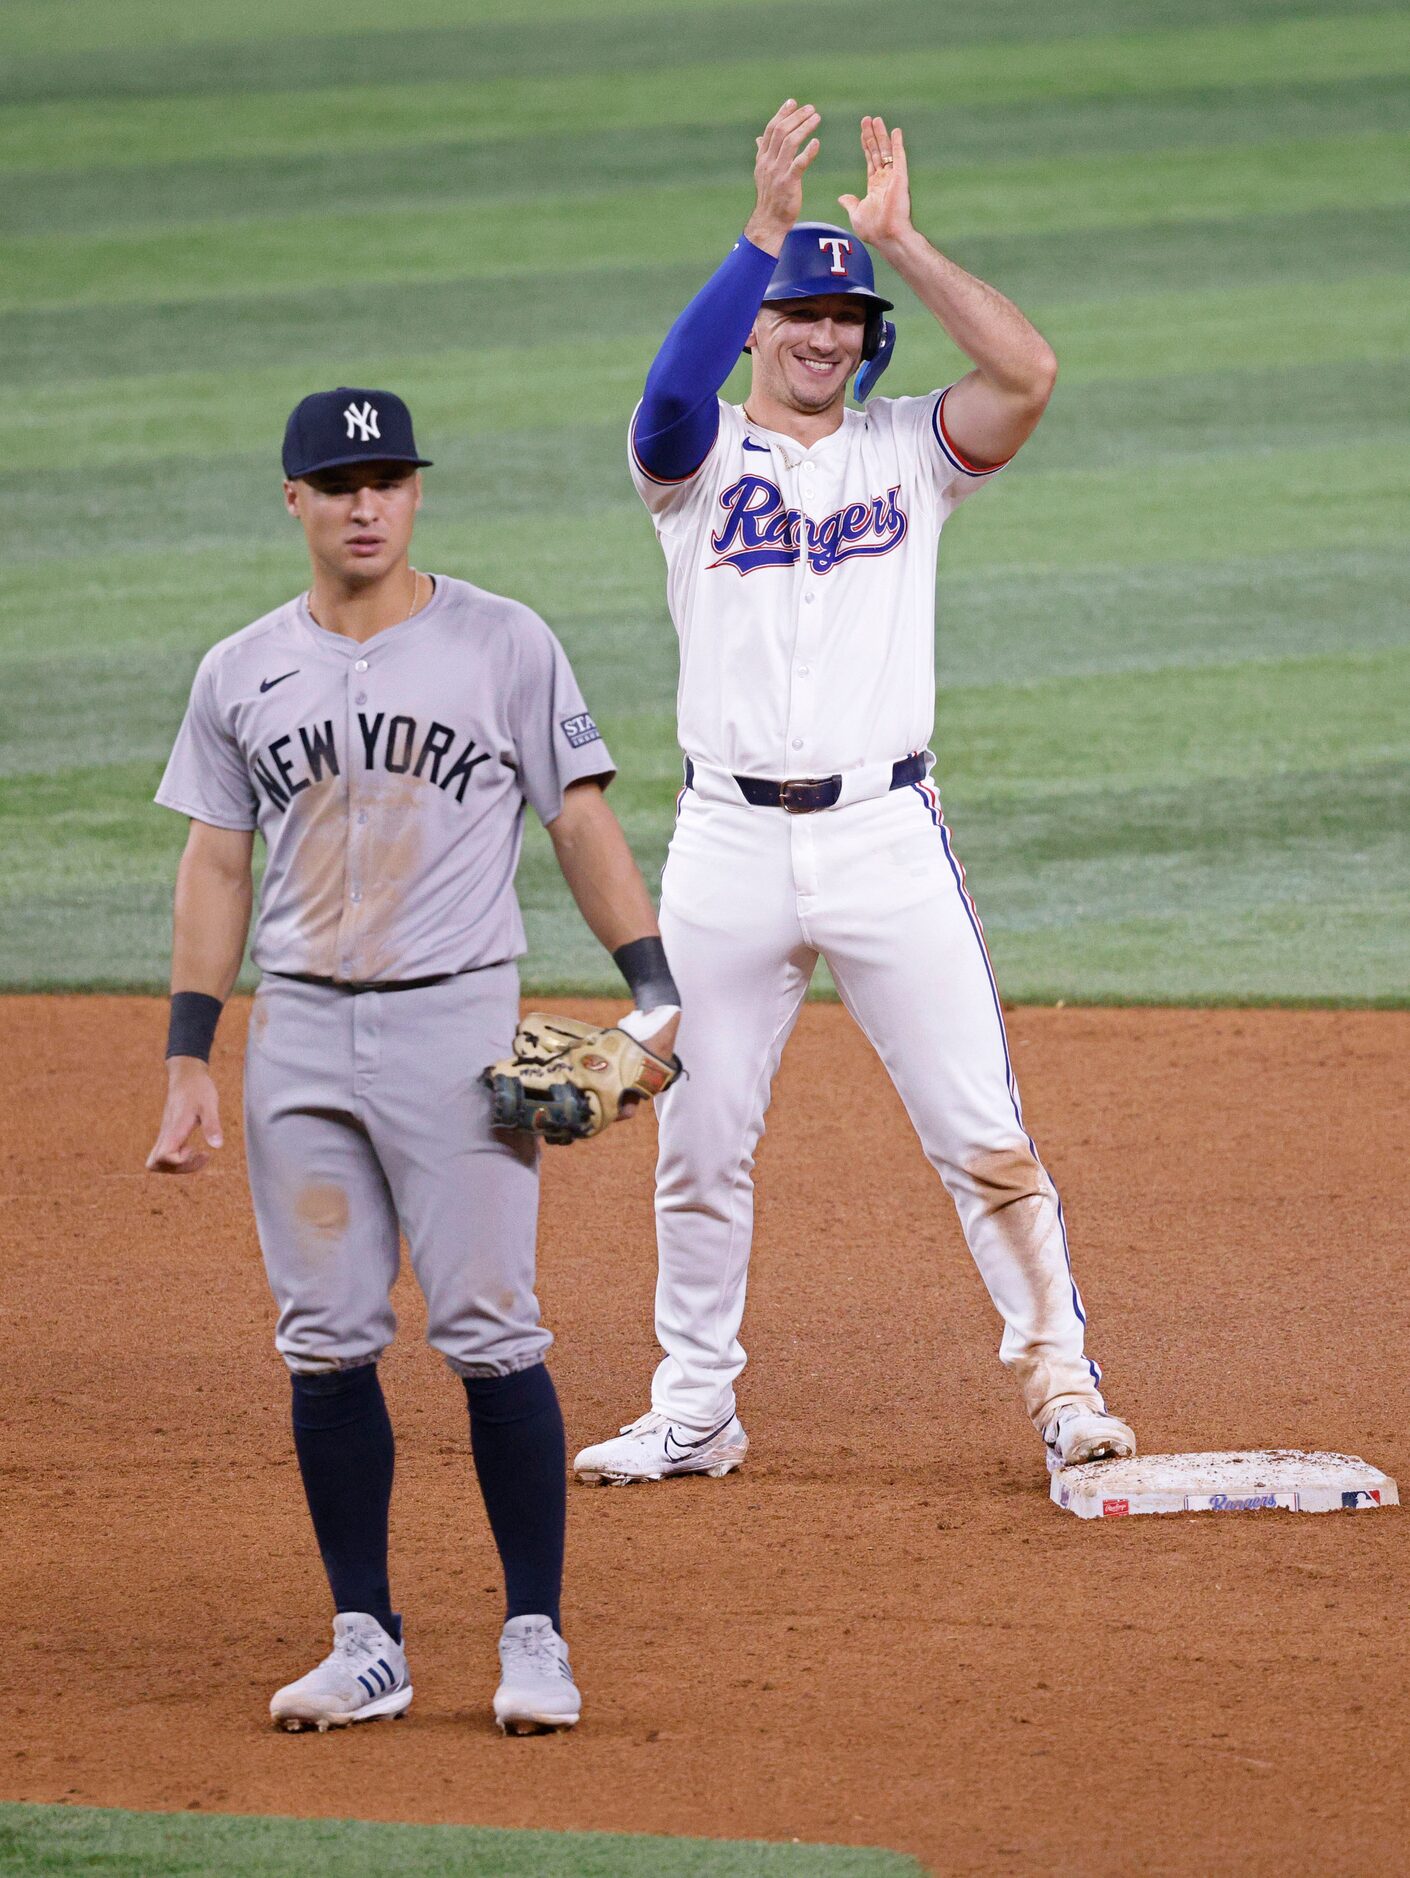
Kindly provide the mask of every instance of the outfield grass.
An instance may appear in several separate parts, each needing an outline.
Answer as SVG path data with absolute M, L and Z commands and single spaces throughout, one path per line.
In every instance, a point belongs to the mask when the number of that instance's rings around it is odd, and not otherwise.
M 623 424 L 662 329 L 733 237 L 748 207 L 752 132 L 786 91 L 820 104 L 824 142 L 804 212 L 827 217 L 855 178 L 855 114 L 879 108 L 906 125 L 921 225 L 1038 319 L 1063 363 L 1055 404 L 1016 466 L 946 529 L 939 589 L 939 779 L 1007 993 L 1018 998 L 1399 1000 L 1410 997 L 1405 540 L 1410 323 L 1410 20 L 1400 6 L 1232 0 L 894 0 L 856 41 L 854 7 L 827 0 L 810 10 L 805 52 L 787 0 L 660 6 L 537 0 L 533 8 L 401 0 L 392 27 L 371 0 L 254 0 L 213 12 L 164 0 L 13 0 L 0 19 L 0 384 L 10 421 L 1 472 L 7 573 L 0 609 L 0 799 L 9 863 L 0 880 L 0 985 L 160 985 L 171 875 L 182 824 L 147 805 L 201 650 L 304 584 L 301 544 L 277 504 L 277 445 L 285 411 L 314 384 L 368 381 L 404 390 L 434 459 L 417 561 L 529 599 L 564 638 L 624 771 L 613 793 L 643 865 L 660 867 L 678 770 L 672 708 L 676 661 L 658 549 L 624 472 Z M 522 873 L 535 988 L 613 988 L 537 835 Z M 903 289 L 889 392 L 923 391 L 963 364 Z
M 920 1868 L 910 1857 L 868 1848 L 720 1841 L 595 1833 L 563 1833 L 435 1826 L 398 1826 L 355 1821 L 147 1814 L 84 1807 L 0 1805 L 0 1868 L 10 1878 L 288 1878 L 296 1874 L 335 1873 L 340 1878 L 615 1878 L 920 1878 Z

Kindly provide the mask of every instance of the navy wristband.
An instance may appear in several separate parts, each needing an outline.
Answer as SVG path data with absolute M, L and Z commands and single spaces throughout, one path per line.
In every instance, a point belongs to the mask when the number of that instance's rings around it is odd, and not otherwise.
M 629 986 L 637 1010 L 650 1011 L 664 1005 L 680 1006 L 680 995 L 671 973 L 662 941 L 659 936 L 649 936 L 630 942 L 616 949 L 611 955 Z
M 180 990 L 171 994 L 168 1038 L 166 1052 L 167 1059 L 174 1056 L 193 1057 L 208 1062 L 217 1026 L 223 1007 L 222 1001 L 208 994 Z

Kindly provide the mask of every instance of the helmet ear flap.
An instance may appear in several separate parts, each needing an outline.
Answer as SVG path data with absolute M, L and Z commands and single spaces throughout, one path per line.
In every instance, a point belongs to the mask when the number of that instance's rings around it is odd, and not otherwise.
M 878 315 L 879 333 L 876 347 L 869 353 L 864 350 L 863 363 L 854 381 L 853 396 L 858 404 L 863 403 L 874 388 L 877 381 L 891 361 L 895 347 L 896 331 L 894 324 Z
M 872 307 L 869 311 L 866 319 L 861 357 L 862 361 L 869 361 L 876 356 L 880 348 L 884 321 L 880 308 Z

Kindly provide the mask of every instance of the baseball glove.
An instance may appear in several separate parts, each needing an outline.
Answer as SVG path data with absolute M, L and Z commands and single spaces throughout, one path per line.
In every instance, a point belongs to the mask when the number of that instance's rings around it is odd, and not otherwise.
M 551 1144 L 566 1144 L 601 1133 L 637 1100 L 652 1099 L 671 1085 L 681 1073 L 680 1060 L 660 1058 L 618 1026 L 603 1028 L 571 1018 L 533 1012 L 522 1019 L 514 1039 L 513 1056 L 490 1065 L 482 1075 L 492 1092 L 494 1126 L 528 1132 Z

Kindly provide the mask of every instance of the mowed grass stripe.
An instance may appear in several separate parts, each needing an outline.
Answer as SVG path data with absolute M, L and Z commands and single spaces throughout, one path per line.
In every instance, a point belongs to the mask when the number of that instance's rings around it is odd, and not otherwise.
M 623 70 L 654 71 L 704 60 L 748 37 L 762 56 L 780 56 L 797 37 L 782 0 L 746 7 L 743 0 L 675 0 L 669 9 L 642 0 L 614 3 L 601 0 L 517 9 L 519 18 L 505 17 L 506 8 L 472 3 L 420 23 L 398 9 L 356 30 L 340 19 L 319 32 L 304 0 L 281 35 L 265 31 L 224 42 L 203 39 L 201 14 L 179 41 L 86 53 L 62 53 L 11 61 L 0 80 L 0 102 L 86 101 L 313 92 L 369 86 L 398 87 L 459 79 L 471 88 L 467 99 L 478 107 L 493 82 Z M 908 47 L 924 36 L 923 0 L 895 0 L 874 35 L 888 49 Z M 847 25 L 844 0 L 818 0 L 816 30 L 826 32 Z
M 803 45 L 791 42 L 777 53 L 671 64 L 667 83 L 649 31 L 640 37 L 648 70 L 633 70 L 630 42 L 607 69 L 476 82 L 472 76 L 408 84 L 381 82 L 318 90 L 231 91 L 217 96 L 10 105 L 0 115 L 0 168 L 20 171 L 306 152 L 539 135 L 543 127 L 593 132 L 623 128 L 668 132 L 677 121 L 762 123 L 783 96 L 808 98 L 830 113 L 853 116 L 883 104 L 892 118 L 912 106 L 1119 96 L 1156 90 L 1241 86 L 1253 71 L 1266 83 L 1314 82 L 1410 71 L 1410 19 L 1395 12 L 1187 27 L 1182 30 L 968 45 L 937 37 L 933 13 L 912 12 L 918 26 L 902 49 L 876 52 L 856 46 L 855 16 L 847 13 L 848 56 L 817 52 L 813 18 Z
M 10 60 L 0 78 L 0 100 L 25 101 L 325 89 L 366 83 L 371 75 L 388 85 L 459 77 L 474 81 L 578 72 L 644 71 L 738 57 L 746 45 L 760 61 L 796 57 L 800 51 L 796 16 L 779 0 L 750 5 L 746 0 L 678 0 L 668 9 L 634 0 L 626 6 L 603 0 L 518 10 L 518 18 L 482 17 L 487 9 L 462 7 L 458 16 L 417 18 L 417 9 L 400 9 L 357 31 L 350 20 L 327 21 L 319 33 L 317 12 L 305 0 L 277 34 L 266 29 L 223 38 L 220 14 L 188 13 L 179 36 L 164 43 L 148 35 L 139 49 L 113 45 L 96 54 L 72 43 L 97 8 L 68 1 L 64 51 Z M 1041 38 L 1058 42 L 1058 56 L 1072 38 L 1197 31 L 1210 24 L 1268 24 L 1259 0 L 1124 0 L 1065 0 L 1061 9 L 1035 19 L 1031 0 L 947 0 L 944 23 L 946 45 Z M 865 51 L 873 57 L 933 49 L 937 28 L 931 0 L 895 0 L 868 22 Z M 845 0 L 815 0 L 809 11 L 807 50 L 854 44 L 856 10 Z M 1343 0 L 1336 7 L 1284 6 L 1284 13 L 1320 16 L 1333 12 L 1353 20 L 1388 10 L 1387 5 Z M 0 50 L 4 50 L 11 16 L 31 10 L 24 0 L 12 0 L 0 24 Z M 235 17 L 245 23 L 252 4 L 245 0 Z
M 1276 398 L 1276 374 L 1311 366 L 1385 365 L 1410 355 L 1410 275 L 1341 281 L 1333 295 L 1322 282 L 1293 285 L 1272 298 L 1263 290 L 1235 288 L 1220 293 L 1132 295 L 1123 300 L 1028 306 L 1028 312 L 1059 350 L 1063 409 L 1073 392 L 1137 380 L 1121 393 L 1138 428 L 1161 378 L 1262 373 Z M 100 379 L 74 378 L 33 388 L 11 414 L 4 474 L 14 477 L 81 464 L 86 472 L 166 457 L 273 453 L 284 414 L 309 386 L 300 365 L 232 374 L 220 369 Z M 357 360 L 357 382 L 395 389 L 413 403 L 427 442 L 476 438 L 487 441 L 541 431 L 560 439 L 590 424 L 615 424 L 619 444 L 654 348 L 635 337 L 544 346 L 462 347 L 426 354 L 367 354 Z M 901 350 L 882 392 L 948 384 L 969 364 L 910 296 L 898 317 Z M 1260 442 L 1259 423 L 1270 396 L 1229 384 L 1229 441 Z M 1375 405 L 1349 405 L 1346 421 L 1402 421 L 1410 412 L 1393 383 Z M 1052 433 L 1050 420 L 1038 433 L 1035 448 Z
M 1401 701 L 1410 682 L 1410 647 L 1396 645 L 1373 651 L 1330 650 L 1317 656 L 1033 679 L 994 660 L 986 684 L 941 688 L 934 745 L 944 786 L 1019 801 L 1029 788 L 1051 792 L 1097 785 L 1126 789 L 1320 768 L 1405 761 L 1408 740 Z M 40 692 L 27 698 L 27 717 L 9 704 L 3 771 L 21 799 L 32 780 L 69 771 L 81 763 L 119 762 L 146 731 L 151 764 L 159 765 L 183 709 L 186 684 L 202 646 L 157 679 L 163 709 L 140 705 L 132 719 L 110 708 L 139 687 L 146 658 L 130 671 L 97 647 L 93 696 Z M 652 710 L 614 714 L 612 693 L 596 684 L 591 655 L 579 659 L 584 688 L 614 748 L 632 753 L 631 774 L 660 781 L 680 772 L 672 714 L 665 698 Z M 75 676 L 72 661 L 22 661 L 42 685 L 46 675 Z
M 1403 443 L 1403 363 L 1323 365 L 1285 373 L 1215 374 L 1061 388 L 1038 436 L 1028 445 L 1002 486 L 1119 469 L 1160 488 L 1178 465 L 1188 486 L 1205 462 L 1227 483 L 1220 459 L 1236 457 L 1235 471 L 1246 475 L 1251 460 L 1276 449 L 1317 457 L 1349 445 L 1395 450 Z M 177 552 L 223 539 L 292 539 L 279 488 L 276 406 L 261 450 L 237 454 L 216 449 L 198 455 L 119 459 L 107 468 L 51 468 L 42 475 L 12 471 L 0 476 L 0 500 L 29 557 L 52 558 L 161 541 Z M 606 516 L 636 518 L 641 513 L 625 467 L 625 422 L 630 395 L 606 422 L 534 431 L 464 434 L 443 425 L 424 431 L 422 446 L 435 452 L 423 522 L 461 526 L 526 518 L 551 535 L 573 527 L 591 532 Z M 1046 538 L 1036 534 L 1026 546 L 1036 558 L 1045 554 Z
M 86 54 L 119 57 L 126 47 L 138 63 L 177 49 L 203 66 L 212 54 L 231 58 L 268 40 L 292 62 L 353 37 L 369 40 L 374 56 L 404 35 L 435 35 L 448 28 L 465 32 L 467 12 L 478 15 L 472 27 L 478 57 L 510 56 L 527 38 L 526 8 L 490 0 L 406 0 L 390 11 L 382 0 L 303 0 L 293 9 L 283 0 L 245 0 L 231 9 L 193 9 L 187 0 L 12 0 L 0 13 L 0 51 L 32 60 L 32 68 Z M 1034 0 L 947 0 L 944 27 L 954 42 L 1031 37 L 1037 24 L 1059 39 L 1101 33 L 1119 21 L 1126 32 L 1140 32 L 1266 17 L 1268 0 L 1065 0 L 1057 13 L 1034 5 Z M 660 7 L 643 0 L 534 0 L 532 19 L 552 27 L 556 36 L 574 20 L 608 27 L 660 14 Z M 1356 17 L 1396 10 L 1400 0 L 1273 0 L 1281 13 L 1298 17 Z M 787 0 L 676 0 L 671 15 L 732 12 L 741 29 L 775 7 L 792 16 Z M 884 33 L 891 18 L 935 20 L 931 0 L 894 0 L 875 24 Z M 855 30 L 855 8 L 834 0 L 849 34 Z M 814 16 L 830 19 L 823 0 Z
M 1410 574 L 1399 546 L 1368 553 L 1281 554 L 1274 558 L 1110 569 L 980 571 L 941 578 L 938 599 L 938 678 L 944 708 L 967 688 L 1045 679 L 1239 665 L 1405 646 Z M 163 762 L 183 710 L 192 674 L 207 646 L 297 592 L 306 574 L 292 535 L 283 548 L 212 556 L 196 572 L 182 555 L 138 560 L 135 570 L 93 561 L 77 579 L 36 580 L 37 568 L 16 569 L 3 653 L 6 684 L 0 696 L 0 774 L 46 776 L 75 762 Z M 595 707 L 609 702 L 632 737 L 618 789 L 631 790 L 637 777 L 676 777 L 673 725 L 678 651 L 659 584 L 633 599 L 595 581 L 549 615 Z M 483 572 L 471 563 L 438 563 L 443 570 L 473 578 Z M 638 726 L 655 724 L 643 743 Z
M 1014 464 L 1009 481 L 1059 467 L 1079 471 L 1139 464 L 1154 478 L 1174 459 L 1292 447 L 1313 451 L 1351 443 L 1398 442 L 1404 433 L 1405 361 L 1394 355 L 1383 361 L 1329 361 L 1281 370 L 1168 374 L 1145 379 L 1085 380 L 1078 372 L 1062 381 L 1041 429 Z M 148 429 L 137 412 L 93 441 L 57 427 L 32 439 L 40 447 L 0 477 L 10 518 L 27 533 L 29 554 L 48 555 L 57 546 L 83 548 L 85 530 L 121 530 L 158 505 L 166 510 L 165 538 L 175 546 L 192 527 L 208 535 L 222 513 L 247 514 L 265 534 L 276 499 L 281 418 L 303 387 L 292 382 L 272 388 L 237 441 L 223 431 L 223 394 L 202 383 L 191 391 L 192 424 Z M 455 407 L 474 403 L 474 385 L 463 379 L 426 385 L 420 369 L 375 375 L 376 382 L 398 386 L 423 413 L 422 446 L 435 454 L 427 484 L 430 514 L 445 519 L 484 513 L 541 515 L 550 529 L 564 516 L 635 505 L 625 466 L 626 417 L 640 388 L 639 363 L 604 374 L 590 403 L 608 412 L 595 422 L 552 427 L 552 410 L 536 428 L 490 429 L 509 406 L 460 413 Z M 52 450 L 56 435 L 76 443 L 73 452 Z M 214 417 L 202 408 L 207 390 L 218 400 Z M 263 432 L 253 449 L 245 432 L 252 426 Z
M 1331 845 L 1308 870 L 1319 890 L 1310 904 L 1250 905 L 1210 911 L 1195 904 L 1165 918 L 1133 917 L 1119 922 L 1102 918 L 1095 897 L 1085 918 L 1073 916 L 1059 931 L 1011 931 L 985 914 L 985 928 L 1003 996 L 1019 1002 L 1223 1006 L 1264 1005 L 1403 1008 L 1410 996 L 1405 970 L 1404 933 L 1410 906 L 1404 896 L 1379 896 L 1370 903 L 1340 903 L 1334 896 L 1342 872 L 1339 851 Z M 1240 885 L 1253 890 L 1259 883 L 1244 878 Z M 1059 868 L 1053 885 L 1063 885 Z
M 63 44 L 65 57 L 119 54 L 126 48 L 139 58 L 182 47 L 200 60 L 229 55 L 244 46 L 272 39 L 281 49 L 327 36 L 371 36 L 374 47 L 385 33 L 464 27 L 468 0 L 399 0 L 392 16 L 384 0 L 303 0 L 294 8 L 285 0 L 241 0 L 238 7 L 193 9 L 188 0 L 11 0 L 0 12 L 0 50 L 42 66 L 54 59 L 56 42 Z M 535 14 L 545 21 L 598 20 L 632 14 L 632 5 L 621 0 L 534 0 Z M 504 10 L 491 1 L 471 0 L 479 10 L 492 16 L 485 24 L 512 27 L 522 22 L 494 18 Z M 678 0 L 682 9 L 719 3 L 715 0 Z M 765 7 L 780 0 L 760 0 Z
M 61 226 L 73 236 L 129 228 L 320 211 L 333 216 L 410 203 L 533 199 L 541 195 L 591 195 L 641 182 L 642 134 L 637 127 L 563 135 L 551 127 L 532 141 L 452 142 L 379 148 L 374 165 L 349 151 L 218 159 L 203 162 L 26 173 L 18 186 L 0 193 L 0 236 L 36 234 Z M 909 148 L 932 168 L 1124 151 L 1144 159 L 1151 151 L 1251 144 L 1325 135 L 1329 127 L 1354 126 L 1359 135 L 1404 130 L 1410 110 L 1405 78 L 1397 73 L 1292 87 L 1251 85 L 1237 90 L 1147 93 L 1112 99 L 908 106 L 903 123 Z M 758 120 L 677 124 L 652 150 L 651 174 L 655 183 L 736 184 L 748 172 Z M 829 150 L 834 154 L 846 143 L 835 115 L 829 126 Z
M 566 198 L 373 211 L 348 222 L 319 215 L 266 219 L 236 226 L 199 224 L 74 241 L 58 234 L 0 242 L 1 306 L 17 308 L 259 291 L 291 284 L 340 286 L 353 270 L 361 281 L 406 288 L 421 278 L 442 278 L 456 260 L 468 276 L 537 271 L 544 255 L 606 281 L 618 266 L 639 261 L 645 228 L 656 259 L 665 265 L 720 251 L 735 232 L 748 205 L 744 184 L 726 188 L 640 188 L 588 199 Z M 964 173 L 918 169 L 912 178 L 918 201 L 942 204 L 952 240 L 995 229 L 1116 228 L 1215 216 L 1238 217 L 1340 205 L 1397 205 L 1410 200 L 1409 134 L 1325 139 L 1197 152 L 1156 153 L 1137 166 L 1124 157 L 1076 157 L 1065 161 L 990 166 Z M 835 213 L 825 175 L 812 185 L 804 213 Z M 839 185 L 856 181 L 855 165 L 832 178 Z
M 78 1874 L 138 1872 L 147 1878 L 287 1878 L 288 1873 L 337 1872 L 340 1878 L 379 1878 L 391 1871 L 403 1878 L 755 1878 L 816 1873 L 822 1878 L 921 1878 L 921 1867 L 907 1856 L 867 1847 L 788 1844 L 624 1834 L 382 1824 L 350 1820 L 132 1812 L 119 1809 L 13 1804 L 0 1806 L 0 1857 L 10 1878 L 78 1878 Z
M 390 305 L 386 287 L 346 279 L 332 287 L 286 287 L 253 295 L 236 292 L 185 301 L 152 300 L 0 312 L 0 384 L 28 393 L 59 382 L 218 368 L 231 377 L 278 367 L 301 373 L 301 387 L 342 379 L 373 383 L 367 361 L 387 357 L 387 328 L 394 322 L 400 357 L 436 356 L 497 347 L 507 325 L 520 346 L 590 346 L 608 338 L 635 341 L 644 361 L 734 237 L 716 230 L 688 259 L 671 266 L 642 264 L 653 243 L 644 230 L 637 258 L 599 278 L 574 269 L 541 268 L 501 280 L 493 274 L 419 281 Z M 973 234 L 951 244 L 956 259 L 1030 308 L 1124 300 L 1136 292 L 1222 295 L 1236 279 L 1255 302 L 1247 344 L 1253 349 L 1264 308 L 1271 318 L 1284 295 L 1311 286 L 1336 319 L 1340 281 L 1403 273 L 1410 248 L 1410 208 L 1354 208 L 1134 226 L 1114 241 L 1107 229 Z M 898 291 L 906 347 L 925 325 L 907 288 Z
M 1060 468 L 1011 475 L 955 517 L 944 534 L 943 567 L 1130 566 L 1153 560 L 1227 559 L 1256 545 L 1260 553 L 1384 547 L 1402 538 L 1410 462 L 1397 442 L 1347 445 L 1170 458 L 1156 475 L 1133 475 L 1127 466 L 1097 471 Z M 98 502 L 83 471 L 9 487 L 6 518 L 16 535 L 9 562 L 68 562 L 99 554 L 112 565 L 161 545 L 194 559 L 257 541 L 288 538 L 272 470 L 253 464 L 243 485 L 236 466 L 192 464 L 181 473 L 149 463 L 126 479 L 106 481 Z M 646 516 L 618 482 L 595 509 L 563 506 L 550 516 L 520 493 L 517 513 L 498 502 L 468 513 L 446 481 L 418 533 L 418 554 L 429 564 L 438 557 L 481 569 L 480 583 L 562 611 L 588 580 L 640 599 L 646 582 L 657 593 L 661 576 Z
M 1405 951 L 1407 772 L 1404 763 L 1344 767 L 1336 771 L 1204 779 L 1165 788 L 1033 789 L 1017 802 L 951 783 L 941 761 L 948 817 L 977 893 L 1005 991 L 1014 996 L 1203 997 L 1402 999 L 1410 992 Z M 0 982 L 95 983 L 157 989 L 169 920 L 170 883 L 185 824 L 149 805 L 156 769 L 127 768 L 56 775 L 45 785 L 0 786 L 0 821 L 14 866 L 0 885 L 0 915 L 24 935 L 0 968 Z M 574 915 L 545 838 L 532 824 L 518 883 L 530 936 L 526 988 L 610 988 L 611 966 Z M 616 807 L 649 879 L 664 859 L 676 774 L 614 793 Z M 1112 949 L 1120 934 L 1136 936 L 1122 949 Z
M 941 691 L 936 731 L 937 768 L 945 789 L 993 800 L 1021 801 L 1030 787 L 1051 794 L 1098 784 L 1119 789 L 1185 786 L 1199 778 L 1215 781 L 1403 761 L 1409 740 L 1402 701 L 1410 681 L 1410 647 L 1398 646 L 1371 654 L 1331 649 L 1323 656 L 1239 665 L 1089 676 L 971 687 L 955 698 Z

